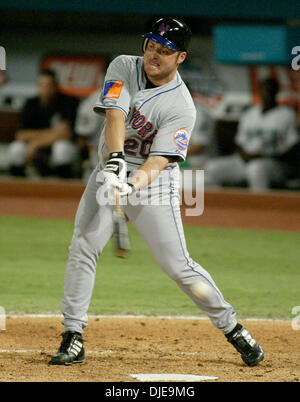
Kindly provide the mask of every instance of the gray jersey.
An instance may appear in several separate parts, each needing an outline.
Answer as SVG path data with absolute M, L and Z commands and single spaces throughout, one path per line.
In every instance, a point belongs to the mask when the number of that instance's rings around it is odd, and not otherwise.
M 189 139 L 195 122 L 196 114 L 193 100 L 178 72 L 176 74 L 173 80 L 164 85 L 146 90 L 146 79 L 143 69 L 143 57 L 121 55 L 114 59 L 107 70 L 104 87 L 95 106 L 94 110 L 101 113 L 107 108 L 119 108 L 126 117 L 126 137 L 124 146 L 125 158 L 130 164 L 141 165 L 149 155 L 162 155 L 174 157 L 177 161 L 185 161 Z M 99 143 L 99 154 L 100 162 L 104 163 L 107 158 L 108 154 L 103 131 Z

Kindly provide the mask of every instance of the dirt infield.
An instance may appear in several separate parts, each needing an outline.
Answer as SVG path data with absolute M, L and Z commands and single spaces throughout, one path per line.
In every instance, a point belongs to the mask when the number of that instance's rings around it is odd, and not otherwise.
M 7 317 L 6 330 L 0 332 L 0 381 L 15 382 L 58 382 L 62 381 L 77 382 L 136 382 L 129 374 L 148 373 L 191 374 L 219 377 L 213 381 L 230 382 L 300 382 L 299 353 L 299 336 L 288 321 L 248 321 L 244 323 L 265 349 L 266 359 L 260 366 L 252 368 L 247 367 L 223 336 L 208 320 L 189 319 L 137 318 L 90 318 L 89 325 L 84 334 L 87 353 L 85 362 L 71 367 L 48 366 L 49 357 L 57 350 L 60 343 L 60 334 L 63 330 L 60 318 Z M 257 228 L 296 231 L 300 230 L 300 193 L 290 193 L 250 194 L 239 190 L 218 192 L 209 191 L 205 193 L 204 213 L 198 217 L 186 217 L 183 210 L 183 220 L 185 224 L 247 228 Z M 0 180 L 0 215 L 35 216 L 45 218 L 74 219 L 77 206 L 85 184 L 78 182 L 37 182 Z
M 12 317 L 7 319 L 6 330 L 0 332 L 1 349 L 0 354 L 0 381 L 13 382 L 59 382 L 63 381 L 74 382 L 137 382 L 129 375 L 143 373 L 164 374 L 189 374 L 218 377 L 217 382 L 300 382 L 299 353 L 299 338 L 288 321 L 241 321 L 264 347 L 266 358 L 259 366 L 250 368 L 243 363 L 238 354 L 209 320 L 156 318 L 149 317 L 141 318 L 124 318 L 110 317 L 90 318 L 88 326 L 84 334 L 86 353 L 86 362 L 72 366 L 48 366 L 49 357 L 58 349 L 62 327 L 60 318 L 48 318 Z

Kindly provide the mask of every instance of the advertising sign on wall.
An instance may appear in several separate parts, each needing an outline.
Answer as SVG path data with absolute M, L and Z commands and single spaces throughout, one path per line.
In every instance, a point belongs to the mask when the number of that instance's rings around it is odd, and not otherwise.
M 42 69 L 49 69 L 54 70 L 57 75 L 61 92 L 65 93 L 65 94 L 77 97 L 84 97 L 88 96 L 101 87 L 108 62 L 108 58 L 105 56 L 96 56 L 53 54 L 51 55 L 47 55 L 42 61 L 41 65 Z

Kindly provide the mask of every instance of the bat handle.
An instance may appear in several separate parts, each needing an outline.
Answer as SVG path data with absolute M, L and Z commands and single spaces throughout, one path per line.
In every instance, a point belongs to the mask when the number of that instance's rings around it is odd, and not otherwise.
M 122 212 L 122 209 L 120 201 L 120 192 L 118 188 L 116 187 L 114 191 L 115 202 L 116 202 L 115 206 L 115 210 L 120 213 Z

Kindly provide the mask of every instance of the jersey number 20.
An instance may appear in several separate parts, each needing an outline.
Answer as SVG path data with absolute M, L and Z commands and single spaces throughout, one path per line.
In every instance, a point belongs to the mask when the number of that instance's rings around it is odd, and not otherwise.
M 132 138 L 125 140 L 124 151 L 127 155 L 138 157 L 147 158 L 150 152 L 151 147 L 152 143 L 152 140 L 147 139 L 141 140 L 140 140 Z

